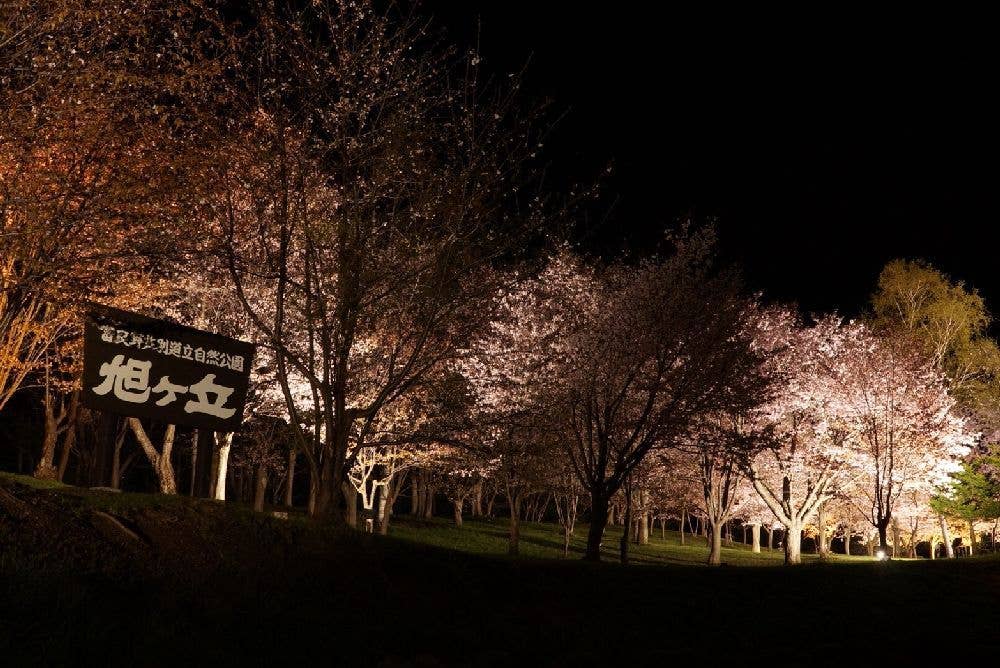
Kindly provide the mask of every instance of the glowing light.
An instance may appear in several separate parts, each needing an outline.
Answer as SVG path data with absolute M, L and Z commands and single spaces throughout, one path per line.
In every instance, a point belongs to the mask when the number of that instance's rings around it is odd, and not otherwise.
M 877 551 L 875 556 L 876 560 L 880 561 L 884 561 L 888 558 L 887 554 L 883 549 L 882 551 L 881 549 Z

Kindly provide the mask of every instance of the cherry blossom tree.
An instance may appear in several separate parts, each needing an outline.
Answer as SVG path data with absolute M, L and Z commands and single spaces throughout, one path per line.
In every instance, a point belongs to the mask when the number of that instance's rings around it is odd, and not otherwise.
M 578 480 L 568 466 L 564 464 L 550 474 L 548 485 L 553 490 L 557 519 L 563 534 L 563 556 L 568 558 L 571 539 L 574 534 L 580 501 L 584 491 Z
M 464 481 L 475 474 L 469 470 L 464 477 L 457 472 L 465 467 L 458 465 L 454 469 L 447 465 L 458 462 L 451 448 L 435 443 L 430 425 L 436 407 L 429 399 L 425 387 L 412 392 L 383 411 L 364 446 L 351 451 L 354 462 L 347 479 L 361 499 L 366 530 L 387 534 L 392 508 L 412 468 L 433 466 L 454 473 Z M 463 487 L 456 482 L 450 489 L 454 490 Z M 464 502 L 464 493 L 459 495 Z
M 495 286 L 490 265 L 522 239 L 522 231 L 533 226 L 537 201 L 530 194 L 534 173 L 529 163 L 537 148 L 536 131 L 518 116 L 513 90 L 485 91 L 477 81 L 471 60 L 467 76 L 456 76 L 452 64 L 423 43 L 423 22 L 376 12 L 369 3 L 313 2 L 298 9 L 258 5 L 238 46 L 241 67 L 217 82 L 230 94 L 234 121 L 219 130 L 203 168 L 204 196 L 196 208 L 208 228 L 224 239 L 219 251 L 240 300 L 262 338 L 276 352 L 278 383 L 287 387 L 293 372 L 310 384 L 316 423 L 300 444 L 317 491 L 315 513 L 336 516 L 344 503 L 342 484 L 383 411 L 453 357 L 481 324 Z
M 888 548 L 887 533 L 897 501 L 909 490 L 933 488 L 947 481 L 949 473 L 958 469 L 960 459 L 968 454 L 976 436 L 954 412 L 955 401 L 949 394 L 944 378 L 929 359 L 900 338 L 878 338 L 860 324 L 849 326 L 839 358 L 841 363 L 832 369 L 834 385 L 840 394 L 844 414 L 853 426 L 851 439 L 854 449 L 852 484 L 871 523 L 878 532 L 881 549 Z
M 190 137 L 180 107 L 192 97 L 186 91 L 205 91 L 196 84 L 204 72 L 190 60 L 192 49 L 213 26 L 213 8 L 163 0 L 71 2 L 5 2 L 0 20 L 0 408 L 33 371 L 52 380 L 68 341 L 79 337 L 80 307 L 90 300 L 106 303 L 142 294 L 147 276 L 173 248 L 186 245 L 188 224 L 177 197 L 178 174 L 183 171 L 178 149 Z M 75 436 L 74 383 L 45 382 L 46 431 L 36 476 L 60 477 Z M 66 434 L 58 467 L 54 461 L 56 436 Z
M 686 524 L 692 524 L 691 517 L 699 508 L 703 511 L 704 490 L 701 479 L 701 472 L 697 465 L 697 459 L 680 450 L 667 450 L 657 453 L 656 461 L 657 465 L 652 474 L 652 486 L 654 497 L 654 507 L 658 508 L 663 518 L 675 518 L 679 525 L 679 538 L 682 545 L 686 543 Z
M 893 547 L 894 555 L 901 556 L 902 544 L 902 536 L 905 531 L 907 548 L 906 555 L 914 559 L 917 555 L 917 546 L 919 542 L 926 539 L 929 544 L 931 558 L 934 558 L 935 545 L 939 530 L 938 522 L 931 505 L 931 496 L 926 488 L 917 488 L 911 489 L 903 494 L 894 512 L 893 525 L 894 532 L 893 539 Z
M 757 343 L 769 351 L 769 362 L 780 381 L 774 400 L 762 408 L 756 418 L 766 431 L 765 438 L 750 449 L 746 469 L 751 483 L 763 501 L 786 530 L 785 559 L 787 564 L 801 563 L 801 534 L 805 525 L 823 504 L 834 496 L 846 473 L 845 462 L 851 454 L 850 431 L 833 373 L 843 361 L 844 340 L 849 334 L 836 316 L 825 317 L 810 326 L 799 326 L 793 313 L 782 309 L 773 309 L 762 314 L 757 335 Z
M 253 509 L 258 512 L 264 511 L 264 507 L 268 482 L 285 472 L 287 444 L 291 437 L 289 426 L 281 419 L 257 417 L 248 422 L 241 431 L 239 438 L 233 439 L 235 446 L 234 466 L 241 474 L 243 479 L 250 481 L 251 496 Z
M 564 470 L 553 459 L 561 456 L 557 440 L 558 426 L 554 418 L 562 371 L 569 362 L 568 340 L 585 320 L 585 314 L 595 308 L 593 275 L 580 260 L 565 248 L 552 255 L 537 275 L 526 277 L 495 295 L 495 315 L 485 330 L 454 363 L 455 370 L 469 384 L 471 403 L 462 438 L 486 461 L 495 463 L 491 474 L 506 494 L 511 517 L 510 552 L 517 553 L 521 507 L 526 496 L 542 486 L 554 470 L 557 478 Z M 561 512 L 565 523 L 575 513 L 566 495 Z
M 761 527 L 768 527 L 769 537 L 773 532 L 773 526 L 777 521 L 773 512 L 752 486 L 748 478 L 745 483 L 749 488 L 734 512 L 734 516 L 743 521 L 744 527 L 749 526 L 751 530 L 751 550 L 755 553 L 761 552 Z
M 712 268 L 712 234 L 701 232 L 677 239 L 674 252 L 668 259 L 643 263 L 637 267 L 616 267 L 605 271 L 595 292 L 600 308 L 590 312 L 586 326 L 578 328 L 568 341 L 570 362 L 561 374 L 566 386 L 560 395 L 564 449 L 590 498 L 591 521 L 585 558 L 598 561 L 610 500 L 623 487 L 634 470 L 654 447 L 674 447 L 687 437 L 699 418 L 715 412 L 752 404 L 762 385 L 759 356 L 751 350 L 748 324 L 751 310 L 732 275 Z
M 690 459 L 701 488 L 701 507 L 709 526 L 709 553 L 707 563 L 714 566 L 721 565 L 722 531 L 724 526 L 738 514 L 740 508 L 753 492 L 747 484 L 741 463 L 743 454 L 749 446 L 746 442 L 754 437 L 748 433 L 745 416 L 720 412 L 702 417 L 696 428 L 691 430 L 689 438 L 678 446 Z

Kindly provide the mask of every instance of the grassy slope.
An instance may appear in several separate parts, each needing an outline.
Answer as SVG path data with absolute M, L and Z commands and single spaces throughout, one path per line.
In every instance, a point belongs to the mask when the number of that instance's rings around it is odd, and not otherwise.
M 997 637 L 1000 564 L 995 559 L 877 564 L 863 559 L 797 568 L 690 568 L 704 558 L 705 548 L 656 540 L 636 557 L 648 567 L 586 564 L 577 559 L 535 559 L 560 553 L 561 543 L 551 527 L 530 525 L 522 538 L 527 559 L 506 559 L 503 523 L 471 523 L 459 531 L 440 521 L 428 524 L 398 521 L 389 539 L 336 532 L 297 520 L 285 522 L 258 516 L 240 508 L 179 498 L 86 492 L 72 488 L 31 489 L 0 478 L 0 656 L 17 666 L 25 660 L 163 664 L 178 660 L 198 663 L 287 663 L 299 658 L 323 665 L 344 665 L 365 659 L 364 665 L 579 665 L 685 657 L 771 657 L 793 653 L 791 664 L 842 662 L 846 657 L 926 657 L 944 637 L 948 651 L 972 655 L 993 651 Z M 103 529 L 97 511 L 112 514 L 143 538 L 139 544 Z M 745 563 L 752 555 L 738 547 L 726 552 L 727 563 Z

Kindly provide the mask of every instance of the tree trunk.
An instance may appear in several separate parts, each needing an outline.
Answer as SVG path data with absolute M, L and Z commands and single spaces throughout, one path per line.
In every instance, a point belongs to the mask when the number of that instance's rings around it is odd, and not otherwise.
M 410 478 L 410 514 L 419 518 L 422 514 L 422 505 L 423 495 L 420 482 L 422 477 L 422 471 L 415 471 Z
M 801 563 L 801 538 L 802 530 L 801 523 L 795 521 L 792 526 L 786 527 L 784 542 L 785 548 L 785 565 L 796 565 Z
M 77 427 L 75 419 L 71 417 L 65 434 L 59 462 L 57 470 L 57 479 L 61 482 L 64 480 L 69 461 L 69 458 L 75 446 L 77 435 Z M 76 478 L 79 479 L 79 473 Z
M 820 559 L 826 559 L 829 554 L 829 546 L 827 541 L 826 526 L 827 521 L 826 516 L 826 503 L 824 502 L 819 504 L 818 511 L 818 544 L 817 548 Z
M 315 489 L 315 496 L 311 516 L 319 518 L 331 518 L 334 523 L 341 525 L 344 521 L 344 515 L 334 519 L 330 511 L 334 506 L 332 485 L 333 475 L 329 459 L 332 454 L 329 447 L 324 446 L 322 450 L 322 461 L 316 466 Z M 343 494 L 338 483 L 337 495 L 342 498 Z
M 288 453 L 287 466 L 287 474 L 285 482 L 284 495 L 284 506 L 289 508 L 293 507 L 294 480 L 297 457 L 297 450 L 290 448 Z
M 388 535 L 388 531 L 392 509 L 396 494 L 390 493 L 391 485 L 391 481 L 389 486 L 383 487 L 382 494 L 380 498 L 377 522 L 378 533 L 383 536 Z
M 378 500 L 375 508 L 375 512 L 373 520 L 374 528 L 380 535 L 385 535 L 386 531 L 383 531 L 383 524 L 386 522 L 388 513 L 386 508 L 387 502 L 388 484 L 380 487 L 378 494 Z
M 970 543 L 969 554 L 971 557 L 974 553 L 978 553 L 978 548 L 977 537 L 974 525 L 974 520 L 970 519 L 968 523 L 969 527 Z
M 713 566 L 717 566 L 721 564 L 722 530 L 722 522 L 710 522 L 711 527 L 710 544 L 710 549 L 707 564 Z
M 885 518 L 878 523 L 877 527 L 879 542 L 879 547 L 889 555 L 889 546 L 887 537 L 887 533 L 889 518 Z
M 53 463 L 59 432 L 59 424 L 52 405 L 52 400 L 47 389 L 44 407 L 44 420 L 43 443 L 39 460 L 34 472 L 34 478 L 49 480 L 56 480 L 58 473 Z
M 310 466 L 310 483 L 307 501 L 307 515 L 311 517 L 315 516 L 316 508 L 317 493 L 319 482 L 315 467 Z
M 471 505 L 471 512 L 473 517 L 480 518 L 483 516 L 483 481 L 479 480 L 473 487 Z
M 383 494 L 380 499 L 380 507 L 378 521 L 378 531 L 380 535 L 387 535 L 391 516 L 392 516 L 393 507 L 405 482 L 406 471 L 401 474 L 396 474 L 388 480 L 386 484 L 382 489 Z
M 454 522 L 456 527 L 463 527 L 463 519 L 462 514 L 464 503 L 464 496 L 453 498 L 453 510 Z
M 516 491 L 508 491 L 508 500 L 510 508 L 510 518 L 509 533 L 508 554 L 514 556 L 519 555 L 519 539 L 520 517 L 522 494 Z
M 649 525 L 650 515 L 649 511 L 643 511 L 639 518 L 638 544 L 643 545 L 649 544 L 650 536 Z
M 342 495 L 345 501 L 344 520 L 349 527 L 357 529 L 358 525 L 358 518 L 357 503 L 358 493 L 351 484 L 346 482 L 341 484 Z M 334 513 L 339 512 L 339 509 L 333 508 Z
M 553 496 L 552 492 L 549 492 L 544 495 L 541 502 L 536 509 L 534 517 L 534 522 L 539 523 L 543 522 L 550 502 Z
M 576 518 L 576 512 L 578 500 L 576 494 L 568 493 L 555 494 L 555 506 L 558 519 L 563 531 L 564 547 L 564 558 L 568 558 L 569 549 L 572 533 L 573 535 Z
M 752 539 L 752 553 L 761 553 L 761 545 L 760 536 L 761 526 L 758 522 L 751 525 Z
M 213 489 L 215 500 L 225 501 L 226 497 L 226 485 L 228 469 L 228 461 L 232 443 L 233 433 L 216 432 L 215 437 L 217 448 L 218 461 Z
M 78 422 L 80 390 L 75 390 L 71 396 L 69 409 L 65 427 L 65 435 L 63 445 L 57 470 L 57 478 L 60 482 L 63 481 L 68 465 L 69 457 L 75 446 L 77 435 L 77 426 Z
M 153 445 L 139 419 L 135 418 L 128 418 L 128 423 L 152 467 L 157 477 L 159 483 L 160 493 L 173 495 L 177 493 L 171 459 L 170 460 L 175 431 L 175 425 L 167 425 L 163 439 L 162 450 L 158 451 Z
M 538 495 L 528 494 L 526 497 L 526 503 L 523 504 L 523 512 L 522 519 L 526 522 L 531 521 L 534 509 L 538 502 Z
M 215 434 L 211 430 L 199 429 L 193 443 L 196 443 L 198 455 L 193 467 L 196 469 L 193 478 L 193 496 L 201 498 L 213 499 L 217 473 L 218 457 Z
M 938 515 L 941 533 L 945 548 L 946 558 L 954 558 L 954 551 L 950 536 L 950 532 L 946 520 L 943 515 Z
M 216 499 L 216 488 L 218 479 L 218 475 L 220 454 L 218 444 L 217 435 L 212 431 L 211 453 L 212 452 L 210 469 L 208 479 L 208 494 L 207 498 Z
M 852 534 L 851 527 L 845 525 L 844 534 L 844 552 L 845 556 L 850 556 L 851 552 L 850 553 L 851 532 Z
M 591 517 L 584 559 L 591 561 L 601 561 L 601 547 L 605 530 L 609 519 L 609 499 L 603 495 L 595 495 L 591 493 Z
M 114 489 L 120 489 L 122 473 L 121 468 L 121 451 L 125 438 L 127 427 L 127 422 L 122 422 L 116 435 L 113 452 L 111 477 L 110 480 L 110 486 Z
M 901 533 L 898 521 L 895 517 L 892 520 L 891 524 L 893 536 L 892 555 L 895 558 L 902 556 Z
M 192 433 L 191 444 L 191 467 L 189 481 L 189 496 L 196 497 L 196 491 L 197 469 L 199 450 L 199 429 L 194 429 Z
M 174 478 L 174 466 L 170 459 L 170 451 L 174 442 L 174 425 L 167 425 L 167 432 L 163 439 L 163 452 L 160 456 L 160 461 L 156 468 L 157 472 L 157 476 L 160 480 L 160 494 L 177 494 L 177 482 Z
M 683 545 L 685 544 L 685 529 L 686 513 L 686 509 L 682 508 L 682 512 L 680 522 L 680 544 Z
M 253 510 L 261 513 L 264 509 L 265 494 L 268 480 L 266 467 L 259 465 L 256 467 L 253 503 Z
M 424 497 L 423 504 L 423 517 L 426 519 L 431 519 L 434 515 L 434 506 L 435 488 L 425 479 L 423 486 L 423 493 Z
M 626 483 L 625 494 L 625 507 L 623 521 L 623 530 L 619 545 L 620 559 L 620 563 L 624 566 L 629 565 L 629 533 L 632 527 L 633 515 L 633 493 L 630 481 Z

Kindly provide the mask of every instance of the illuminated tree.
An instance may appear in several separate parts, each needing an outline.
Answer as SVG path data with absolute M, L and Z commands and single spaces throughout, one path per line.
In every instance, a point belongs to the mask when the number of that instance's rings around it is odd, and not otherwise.
M 843 357 L 845 338 L 850 334 L 836 317 L 825 317 L 809 327 L 800 327 L 792 313 L 778 309 L 763 313 L 759 324 L 758 343 L 769 351 L 769 360 L 775 374 L 781 379 L 773 400 L 761 409 L 756 419 L 763 429 L 764 440 L 752 445 L 745 465 L 751 484 L 786 531 L 785 560 L 788 565 L 801 563 L 801 535 L 804 527 L 825 502 L 833 497 L 846 474 L 846 462 L 853 456 L 850 426 L 843 405 L 844 398 L 836 382 L 836 368 L 847 360 Z
M 915 345 L 925 351 L 934 366 L 947 376 L 951 390 L 963 411 L 975 416 L 980 429 L 989 434 L 995 429 L 1000 417 L 1000 348 L 987 334 L 991 319 L 982 298 L 975 290 L 955 281 L 929 265 L 919 261 L 894 260 L 886 265 L 879 276 L 877 289 L 872 298 L 873 324 L 876 330 L 912 339 Z
M 691 514 L 700 508 L 704 514 L 704 487 L 701 480 L 701 470 L 697 465 L 697 459 L 679 450 L 669 450 L 658 453 L 657 460 L 658 466 L 654 469 L 653 480 L 654 505 L 661 511 L 663 516 L 678 519 L 681 545 L 685 544 L 685 524 L 691 522 Z
M 914 488 L 903 494 L 894 513 L 893 524 L 894 533 L 893 538 L 893 549 L 895 557 L 901 555 L 903 546 L 902 535 L 906 533 L 906 555 L 914 559 L 917 555 L 916 549 L 919 542 L 924 539 L 928 539 L 932 559 L 934 555 L 935 539 L 938 534 L 938 523 L 936 515 L 932 508 L 930 495 L 926 489 Z
M 264 510 L 265 496 L 269 480 L 283 473 L 286 462 L 287 444 L 291 437 L 289 426 L 280 419 L 268 418 L 254 418 L 245 424 L 238 437 L 233 439 L 234 445 L 233 465 L 239 469 L 245 478 L 251 481 L 252 499 L 253 510 L 260 512 Z
M 954 402 L 941 375 L 921 352 L 900 339 L 876 337 L 859 324 L 849 325 L 843 349 L 837 354 L 841 363 L 832 369 L 835 386 L 841 394 L 843 414 L 852 424 L 854 449 L 852 489 L 878 533 L 882 550 L 888 547 L 886 534 L 895 505 L 905 491 L 916 489 L 932 489 L 946 481 L 949 474 L 957 469 L 960 458 L 966 455 L 975 437 L 953 411 Z
M 393 505 L 413 467 L 432 467 L 449 473 L 464 469 L 465 463 L 459 463 L 453 449 L 434 442 L 432 421 L 440 407 L 435 404 L 425 386 L 409 393 L 382 412 L 365 445 L 357 451 L 352 450 L 354 462 L 348 478 L 354 493 L 360 495 L 366 530 L 387 534 Z M 457 483 L 448 489 L 457 490 L 462 486 Z
M 316 423 L 299 441 L 317 491 L 315 513 L 327 515 L 343 505 L 342 484 L 379 418 L 380 413 L 450 359 L 481 322 L 494 284 L 487 266 L 519 240 L 533 209 L 515 208 L 533 176 L 526 163 L 537 149 L 532 128 L 517 119 L 510 91 L 487 93 L 470 77 L 455 79 L 439 55 L 419 45 L 421 24 L 376 13 L 367 3 L 317 2 L 299 9 L 256 8 L 232 78 L 218 82 L 232 93 L 233 121 L 220 130 L 204 165 L 204 201 L 197 207 L 208 228 L 225 240 L 220 250 L 239 298 L 263 340 L 275 350 L 279 385 L 288 386 L 293 372 L 310 384 Z M 299 411 L 289 398 L 289 413 Z
M 17 260 L 13 255 L 0 259 L 0 411 L 32 372 L 42 368 L 46 352 L 64 325 L 64 320 L 56 307 L 37 294 L 25 294 L 24 289 L 14 283 L 14 267 Z
M 179 110 L 191 97 L 187 91 L 205 91 L 195 84 L 203 73 L 190 61 L 191 49 L 213 24 L 211 7 L 166 0 L 75 2 L 70 1 L 6 2 L 0 12 L 0 408 L 33 371 L 45 377 L 45 433 L 36 476 L 61 478 L 75 437 L 74 382 L 54 382 L 64 361 L 61 352 L 79 333 L 81 306 L 90 300 L 113 303 L 127 293 L 152 297 L 141 289 L 147 274 L 169 251 L 188 246 L 187 224 L 178 224 L 188 212 L 177 204 L 177 179 L 183 171 L 178 148 L 189 138 L 187 118 Z M 54 459 L 58 433 L 66 434 L 58 466 Z
M 564 557 L 568 557 L 570 541 L 575 531 L 580 499 L 584 491 L 578 480 L 568 466 L 564 464 L 551 472 L 547 485 L 552 489 L 556 508 L 557 520 L 562 530 L 563 536 L 563 547 Z
M 702 232 L 677 240 L 674 254 L 666 260 L 644 263 L 637 267 L 614 267 L 603 273 L 595 298 L 602 307 L 589 313 L 586 325 L 575 330 L 567 343 L 569 362 L 561 373 L 566 385 L 559 398 L 564 447 L 575 471 L 590 496 L 591 521 L 585 558 L 598 561 L 610 502 L 652 448 L 677 446 L 702 416 L 725 410 L 736 410 L 753 404 L 761 386 L 760 359 L 751 349 L 749 332 L 750 308 L 730 274 L 712 269 L 712 235 Z
M 748 480 L 745 484 L 750 487 L 742 502 L 735 510 L 734 516 L 743 521 L 744 526 L 749 526 L 751 530 L 751 550 L 755 553 L 761 552 L 761 527 L 768 527 L 769 534 L 773 533 L 773 529 L 776 519 L 770 508 L 753 488 Z
M 754 437 L 745 415 L 718 413 L 704 416 L 690 432 L 689 438 L 678 447 L 691 458 L 701 490 L 701 508 L 710 528 L 708 564 L 718 566 L 721 562 L 722 532 L 724 526 L 737 515 L 740 508 L 754 492 L 746 484 L 746 478 L 741 463 Z
M 495 297 L 494 317 L 483 332 L 453 365 L 469 385 L 471 404 L 461 424 L 465 430 L 454 430 L 453 436 L 493 465 L 490 475 L 504 491 L 510 511 L 510 553 L 518 552 L 520 514 L 525 497 L 545 485 L 548 478 L 562 473 L 558 443 L 557 398 L 561 392 L 563 371 L 571 358 L 568 342 L 595 306 L 593 276 L 578 259 L 564 249 L 552 256 L 537 275 L 524 278 L 511 288 L 500 291 Z M 573 514 L 570 505 L 565 505 L 564 522 Z
M 74 340 L 64 341 L 60 345 L 52 344 L 47 352 L 50 359 L 41 372 L 44 378 L 43 390 L 44 420 L 44 430 L 42 450 L 34 475 L 44 479 L 62 479 L 76 435 L 77 419 L 80 407 L 80 390 L 77 380 L 79 376 L 80 351 Z M 57 468 L 54 462 L 58 438 L 64 434 L 64 438 L 61 460 Z

